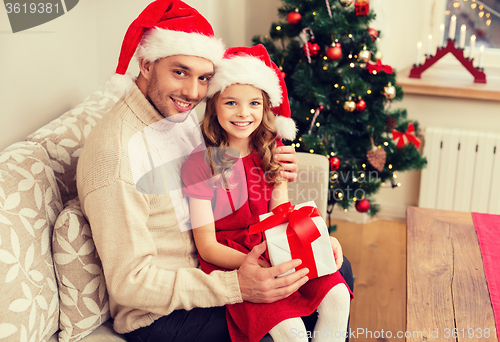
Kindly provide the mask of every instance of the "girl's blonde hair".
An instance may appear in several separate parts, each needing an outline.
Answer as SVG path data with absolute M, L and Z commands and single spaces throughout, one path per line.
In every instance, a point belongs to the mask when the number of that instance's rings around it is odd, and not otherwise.
M 223 186 L 232 187 L 226 181 L 230 176 L 231 172 L 230 168 L 234 164 L 235 160 L 227 156 L 225 147 L 229 147 L 228 135 L 219 123 L 217 116 L 217 104 L 221 93 L 217 92 L 214 96 L 208 99 L 206 106 L 205 113 L 200 125 L 202 133 L 207 149 L 207 153 L 205 159 L 211 168 L 212 176 L 221 175 Z M 277 145 L 276 141 L 277 133 L 275 125 L 275 116 L 271 110 L 269 97 L 266 92 L 262 91 L 263 103 L 263 113 L 262 120 L 259 126 L 250 136 L 250 142 L 257 150 L 261 158 L 261 166 L 267 181 L 275 183 L 279 183 L 279 172 L 282 168 L 279 162 L 276 161 L 274 157 Z M 211 147 L 217 147 L 215 152 Z

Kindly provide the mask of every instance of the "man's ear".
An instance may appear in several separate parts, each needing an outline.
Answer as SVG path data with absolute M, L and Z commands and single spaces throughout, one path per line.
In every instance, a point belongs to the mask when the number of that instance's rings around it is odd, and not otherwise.
M 139 59 L 139 64 L 140 72 L 146 80 L 150 81 L 151 74 L 154 67 L 154 63 L 152 62 L 147 61 L 144 59 Z

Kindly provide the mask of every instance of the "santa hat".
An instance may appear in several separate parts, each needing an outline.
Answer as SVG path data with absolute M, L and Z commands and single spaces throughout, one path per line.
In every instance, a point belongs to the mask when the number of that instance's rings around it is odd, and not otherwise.
M 135 52 L 137 58 L 152 62 L 168 56 L 185 55 L 201 57 L 211 61 L 216 65 L 220 62 L 224 54 L 225 47 L 221 40 L 217 39 L 210 24 L 198 11 L 181 1 L 177 0 L 156 0 L 145 8 L 129 27 L 124 38 L 115 75 L 113 81 L 116 85 L 130 89 L 132 82 L 131 76 L 124 76 Z
M 281 72 L 274 62 L 273 63 L 264 45 L 260 44 L 252 47 L 236 47 L 230 48 L 224 53 L 224 58 L 216 67 L 214 76 L 210 79 L 207 97 L 211 97 L 218 92 L 222 92 L 228 87 L 234 84 L 246 84 L 251 85 L 266 92 L 270 99 L 272 109 L 276 116 L 275 122 L 279 137 L 289 140 L 294 140 L 297 132 L 296 124 L 291 118 L 291 114 L 286 85 Z

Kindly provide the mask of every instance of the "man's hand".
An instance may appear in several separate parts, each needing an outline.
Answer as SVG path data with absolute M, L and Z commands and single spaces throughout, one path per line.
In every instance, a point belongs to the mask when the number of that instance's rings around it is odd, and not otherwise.
M 290 182 L 295 180 L 297 178 L 298 166 L 298 160 L 295 154 L 295 148 L 291 146 L 281 146 L 277 148 L 277 154 L 275 158 L 278 162 L 282 163 L 284 170 L 281 175 Z
M 343 255 L 341 246 L 339 242 L 336 238 L 330 236 L 330 240 L 332 248 L 334 255 L 337 271 L 342 266 L 343 260 Z
M 302 269 L 286 276 L 277 278 L 277 276 L 286 272 L 291 269 L 301 265 L 301 260 L 292 260 L 277 266 L 267 268 L 263 268 L 259 265 L 258 258 L 266 249 L 266 241 L 254 247 L 250 253 L 248 253 L 242 265 L 238 270 L 238 278 L 241 294 L 243 300 L 255 303 L 271 303 L 287 297 L 299 289 L 309 278 L 305 275 L 310 271 L 307 269 Z

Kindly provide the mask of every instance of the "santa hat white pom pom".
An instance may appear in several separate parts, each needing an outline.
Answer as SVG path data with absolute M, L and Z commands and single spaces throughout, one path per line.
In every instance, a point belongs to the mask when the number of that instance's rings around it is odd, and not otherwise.
M 285 116 L 278 115 L 276 116 L 275 117 L 275 123 L 278 137 L 284 139 L 292 141 L 295 140 L 297 131 L 296 125 L 293 119 L 284 117 Z
M 111 92 L 117 96 L 121 97 L 128 93 L 132 88 L 135 82 L 135 78 L 128 74 L 123 75 L 119 74 L 115 74 L 106 82 L 105 87 L 107 91 Z

